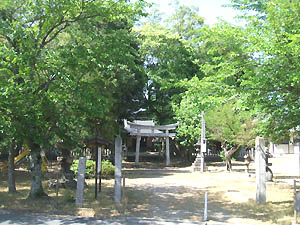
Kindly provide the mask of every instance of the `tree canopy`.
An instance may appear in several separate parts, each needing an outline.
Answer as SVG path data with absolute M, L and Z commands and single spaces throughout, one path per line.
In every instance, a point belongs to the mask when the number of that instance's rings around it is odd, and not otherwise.
M 36 1 L 5 0 L 0 2 L 0 59 L 1 92 L 0 97 L 0 117 L 8 123 L 3 132 L 10 133 L 16 140 L 20 140 L 29 145 L 32 152 L 33 163 L 32 168 L 33 172 L 39 174 L 40 161 L 39 152 L 41 148 L 51 144 L 51 141 L 60 140 L 80 142 L 79 137 L 84 138 L 79 134 L 84 130 L 93 134 L 95 126 L 101 127 L 105 121 L 113 122 L 130 114 L 139 108 L 136 103 L 140 97 L 144 83 L 142 66 L 138 55 L 135 37 L 131 30 L 135 22 L 142 14 L 143 2 L 139 1 L 132 3 L 125 1 Z M 41 186 L 37 175 L 34 175 L 30 196 L 34 196 L 41 192 Z
M 297 130 L 299 123 L 299 91 L 298 54 L 299 44 L 296 40 L 299 34 L 298 27 L 298 20 L 299 4 L 294 1 L 243 1 L 233 0 L 233 6 L 247 13 L 244 17 L 248 22 L 245 26 L 241 27 L 222 22 L 212 27 L 204 27 L 200 35 L 192 40 L 194 44 L 199 44 L 198 51 L 201 56 L 205 55 L 205 61 L 199 61 L 200 67 L 205 74 L 204 78 L 188 80 L 184 83 L 188 89 L 185 93 L 182 102 L 175 107 L 179 120 L 183 121 L 185 127 L 185 122 L 194 120 L 201 110 L 209 110 L 210 104 L 224 104 L 233 98 L 237 99 L 240 108 L 247 111 L 258 123 L 257 133 L 264 137 L 268 137 L 275 141 L 280 141 L 288 137 L 290 130 Z M 184 113 L 189 110 L 193 115 Z M 254 10 L 256 14 L 248 10 Z M 191 129 L 185 133 L 191 133 Z

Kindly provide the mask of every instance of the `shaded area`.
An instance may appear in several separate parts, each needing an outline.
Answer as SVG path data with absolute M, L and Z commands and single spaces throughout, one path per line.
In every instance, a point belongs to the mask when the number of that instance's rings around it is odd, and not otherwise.
M 72 216 L 64 217 L 40 215 L 21 215 L 11 212 L 0 210 L 0 224 L 14 224 L 25 225 L 40 224 L 42 225 L 47 224 L 60 225 L 75 224 L 79 225 L 84 224 L 91 224 L 89 225 L 98 224 L 105 225 L 109 224 L 116 225 L 147 225 L 151 224 L 164 225 L 170 225 L 174 224 L 183 225 L 204 225 L 204 223 L 198 222 L 200 223 L 177 220 L 159 220 L 151 218 L 129 217 L 128 218 L 122 217 L 113 217 L 93 218 L 71 217 Z
M 229 173 L 221 172 L 198 174 L 189 173 L 185 171 L 177 171 L 164 177 L 164 181 L 157 183 L 156 176 L 146 182 L 137 183 L 132 186 L 127 188 L 128 198 L 137 200 L 129 206 L 127 214 L 132 216 L 141 215 L 146 217 L 163 218 L 183 218 L 187 220 L 196 221 L 202 221 L 204 200 L 204 193 L 208 191 L 208 218 L 212 221 L 232 223 L 233 220 L 250 221 L 244 224 L 290 224 L 293 216 L 293 209 L 292 190 L 290 185 L 280 185 L 277 183 L 269 183 L 267 189 L 268 203 L 265 205 L 257 205 L 255 202 L 255 177 L 248 177 L 248 174 L 236 172 L 242 170 L 237 168 L 235 172 Z M 215 186 L 208 186 L 213 182 L 207 182 L 208 179 L 215 180 Z M 188 181 L 195 179 L 197 175 L 200 181 L 192 183 Z M 138 196 L 144 196 L 143 200 L 137 202 Z M 176 177 L 177 181 L 175 179 L 168 181 L 172 176 Z M 235 201 L 243 196 L 244 200 Z M 180 181 L 185 177 L 187 180 Z M 285 193 L 282 193 L 283 189 Z
M 204 193 L 208 191 L 208 214 L 209 224 L 219 223 L 242 224 L 290 224 L 293 217 L 293 191 L 292 186 L 286 183 L 273 182 L 267 184 L 267 204 L 259 206 L 255 204 L 255 175 L 239 172 L 242 165 L 234 165 L 232 173 L 225 172 L 223 167 L 208 167 L 211 172 L 199 173 L 191 173 L 189 168 L 162 168 L 151 165 L 151 167 L 135 168 L 125 168 L 126 180 L 125 198 L 121 206 L 114 205 L 113 196 L 113 179 L 103 180 L 102 189 L 98 199 L 94 200 L 94 191 L 93 180 L 87 180 L 88 185 L 85 190 L 83 210 L 75 207 L 75 190 L 59 189 L 58 205 L 59 209 L 55 208 L 55 189 L 45 189 L 51 199 L 43 199 L 39 201 L 30 201 L 26 199 L 29 193 L 30 179 L 29 173 L 22 171 L 17 171 L 17 194 L 7 194 L 7 174 L 0 173 L 0 208 L 14 209 L 21 214 L 36 213 L 80 215 L 89 217 L 114 216 L 121 216 L 125 218 L 141 217 L 158 220 L 181 220 L 197 222 L 202 221 L 204 202 Z M 50 173 L 45 178 L 53 177 L 54 175 Z

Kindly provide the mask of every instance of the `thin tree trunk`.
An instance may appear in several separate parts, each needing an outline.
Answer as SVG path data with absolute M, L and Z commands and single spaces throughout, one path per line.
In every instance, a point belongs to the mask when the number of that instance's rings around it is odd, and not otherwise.
M 9 150 L 8 163 L 8 191 L 9 193 L 13 193 L 16 192 L 15 177 L 15 171 L 14 158 L 16 150 L 15 146 L 15 142 L 13 141 L 11 145 Z
M 232 171 L 232 167 L 231 158 L 236 151 L 241 147 L 239 146 L 237 146 L 237 147 L 228 151 L 226 149 L 225 151 L 226 167 L 227 171 Z
M 31 152 L 30 155 L 30 163 L 32 178 L 31 187 L 30 191 L 29 198 L 38 198 L 43 197 L 48 195 L 44 192 L 42 185 L 42 169 L 41 171 L 42 163 L 42 159 L 40 154 L 41 150 L 39 145 L 33 144 L 30 147 Z

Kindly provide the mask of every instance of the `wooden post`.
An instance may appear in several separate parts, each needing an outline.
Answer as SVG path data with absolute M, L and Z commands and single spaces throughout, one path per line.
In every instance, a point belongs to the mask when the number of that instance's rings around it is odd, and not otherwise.
M 266 155 L 264 150 L 265 148 L 265 142 L 263 138 L 259 137 L 257 137 L 255 141 L 256 147 L 255 161 L 256 167 L 256 203 L 259 204 L 265 204 L 266 202 Z
M 99 179 L 99 192 L 101 192 L 101 184 L 102 180 L 101 180 L 102 164 L 102 151 L 101 147 L 100 150 L 98 147 L 98 153 L 97 151 L 98 157 L 98 163 L 97 172 Z
M 95 175 L 95 199 L 97 199 L 98 187 L 97 181 L 99 177 L 99 192 L 101 192 L 101 170 L 102 162 L 101 147 L 100 150 L 97 144 L 96 146 L 95 152 L 96 156 L 96 160 Z
M 97 172 L 98 166 L 98 147 L 96 144 L 95 151 L 96 159 L 95 174 L 95 199 L 97 199 L 97 191 L 98 193 L 97 189 L 97 185 L 98 171 Z
M 122 195 L 122 140 L 120 136 L 117 136 L 115 139 L 115 176 L 114 195 L 114 200 L 116 204 L 120 204 L 121 203 Z
M 83 203 L 83 195 L 84 191 L 85 177 L 86 161 L 86 157 L 81 157 L 79 158 L 78 169 L 77 188 L 76 191 L 76 205 L 81 207 Z
M 139 164 L 139 159 L 140 145 L 141 138 L 140 134 L 140 130 L 138 130 L 138 135 L 136 137 L 136 150 L 135 161 L 135 165 L 138 166 Z
M 166 137 L 166 166 L 170 166 L 170 152 L 169 141 L 169 137 Z M 166 130 L 166 134 L 169 134 L 169 130 Z

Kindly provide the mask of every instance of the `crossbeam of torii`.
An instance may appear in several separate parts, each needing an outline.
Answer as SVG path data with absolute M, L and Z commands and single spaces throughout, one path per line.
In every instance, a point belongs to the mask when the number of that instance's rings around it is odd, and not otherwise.
M 136 136 L 136 148 L 135 163 L 137 167 L 139 163 L 139 157 L 140 145 L 141 137 L 162 137 L 166 139 L 166 166 L 170 166 L 170 161 L 169 138 L 173 138 L 177 135 L 175 133 L 171 133 L 168 131 L 176 129 L 178 125 L 178 123 L 174 124 L 164 125 L 156 125 L 158 126 L 153 125 L 149 125 L 132 122 L 129 122 L 125 120 L 124 123 L 125 128 L 129 133 L 132 136 Z

